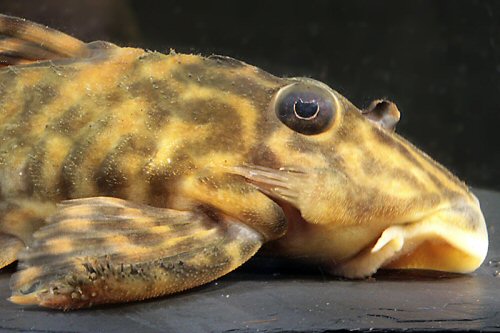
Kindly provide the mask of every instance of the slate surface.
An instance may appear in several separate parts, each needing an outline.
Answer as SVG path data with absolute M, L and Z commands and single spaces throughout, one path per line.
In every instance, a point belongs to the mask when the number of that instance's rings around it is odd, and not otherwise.
M 476 190 L 489 226 L 490 248 L 487 260 L 476 273 L 464 276 L 425 272 L 383 272 L 371 279 L 360 281 L 350 281 L 335 279 L 325 275 L 316 267 L 297 267 L 285 262 L 261 258 L 254 260 L 228 276 L 206 286 L 174 296 L 144 302 L 65 313 L 34 308 L 23 308 L 10 303 L 6 299 L 9 295 L 8 282 L 12 269 L 0 272 L 0 331 L 69 332 L 204 332 L 279 332 L 283 331 L 302 332 L 321 332 L 345 329 L 367 331 L 423 331 L 442 330 L 465 331 L 471 330 L 500 331 L 500 193 L 484 190 Z

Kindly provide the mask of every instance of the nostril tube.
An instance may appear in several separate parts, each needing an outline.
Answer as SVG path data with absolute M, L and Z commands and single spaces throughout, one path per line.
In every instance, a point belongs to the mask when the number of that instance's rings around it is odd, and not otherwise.
M 396 126 L 400 119 L 400 113 L 395 103 L 387 100 L 379 99 L 381 100 L 375 100 L 371 102 L 367 109 L 363 110 L 362 113 L 367 119 L 375 123 L 385 129 L 392 131 L 394 131 Z

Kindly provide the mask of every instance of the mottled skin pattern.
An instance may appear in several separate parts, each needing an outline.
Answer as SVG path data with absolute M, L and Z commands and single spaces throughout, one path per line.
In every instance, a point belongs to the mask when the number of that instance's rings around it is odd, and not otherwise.
M 155 53 L 103 43 L 85 44 L 69 39 L 73 51 L 63 55 L 57 48 L 53 57 L 27 60 L 10 57 L 0 74 L 0 244 L 7 249 L 0 259 L 0 267 L 20 258 L 23 269 L 12 278 L 13 302 L 69 309 L 104 303 L 137 300 L 172 293 L 206 283 L 236 268 L 254 254 L 265 241 L 268 253 L 319 261 L 333 273 L 349 277 L 366 277 L 381 267 L 433 269 L 466 273 L 478 267 L 486 255 L 487 237 L 484 220 L 477 201 L 461 181 L 397 134 L 368 118 L 342 96 L 321 83 L 308 79 L 281 79 L 242 62 L 227 57 Z M 304 135 L 284 125 L 274 112 L 276 95 L 281 89 L 298 81 L 328 91 L 337 108 L 333 122 L 322 134 Z M 7 18 L 1 16 L 0 26 L 5 34 Z M 42 27 L 24 22 L 38 33 Z M 18 33 L 17 39 L 34 41 Z

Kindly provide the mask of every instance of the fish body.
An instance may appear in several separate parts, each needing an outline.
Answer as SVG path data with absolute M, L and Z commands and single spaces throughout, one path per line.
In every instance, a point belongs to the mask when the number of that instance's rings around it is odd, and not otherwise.
M 160 53 L 99 42 L 85 44 L 59 32 L 19 19 L 1 16 L 0 31 L 11 37 L 0 42 L 0 57 L 6 66 L 0 69 L 0 243 L 6 250 L 0 258 L 2 266 L 19 259 L 22 269 L 11 278 L 12 302 L 68 309 L 149 298 L 181 291 L 210 281 L 233 270 L 254 255 L 264 244 L 270 254 L 319 262 L 334 274 L 354 278 L 369 276 L 379 268 L 422 268 L 464 273 L 475 270 L 485 258 L 488 242 L 485 224 L 477 199 L 459 179 L 393 131 L 400 113 L 392 102 L 376 101 L 366 110 L 359 110 L 335 90 L 318 81 L 306 78 L 279 78 L 246 63 L 226 57 Z

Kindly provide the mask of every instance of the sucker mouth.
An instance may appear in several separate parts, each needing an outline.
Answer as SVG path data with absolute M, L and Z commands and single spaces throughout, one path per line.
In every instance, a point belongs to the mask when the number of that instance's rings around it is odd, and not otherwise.
M 461 203 L 434 212 L 421 219 L 403 224 L 392 225 L 385 229 L 371 246 L 369 246 L 345 262 L 332 268 L 332 273 L 348 277 L 357 278 L 372 275 L 378 268 L 399 269 L 418 269 L 442 271 L 457 273 L 470 273 L 480 266 L 487 254 L 488 240 L 484 219 L 478 205 L 465 204 Z

